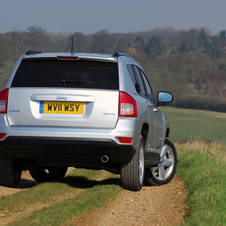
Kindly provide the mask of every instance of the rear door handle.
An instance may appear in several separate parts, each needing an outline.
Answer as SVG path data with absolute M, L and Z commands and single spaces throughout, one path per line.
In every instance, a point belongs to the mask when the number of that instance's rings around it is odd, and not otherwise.
M 158 108 L 154 108 L 153 110 L 154 112 L 158 112 L 160 110 Z

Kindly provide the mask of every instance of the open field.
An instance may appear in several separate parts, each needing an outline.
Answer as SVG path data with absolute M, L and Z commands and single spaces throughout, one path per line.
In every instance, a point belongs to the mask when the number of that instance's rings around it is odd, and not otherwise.
M 221 113 L 209 111 L 197 110 L 192 110 L 176 108 L 168 107 L 161 107 L 161 111 L 166 114 L 170 124 L 171 134 L 171 140 L 175 141 L 176 140 L 188 139 L 193 138 L 202 137 L 207 138 L 215 142 L 226 142 L 226 113 Z

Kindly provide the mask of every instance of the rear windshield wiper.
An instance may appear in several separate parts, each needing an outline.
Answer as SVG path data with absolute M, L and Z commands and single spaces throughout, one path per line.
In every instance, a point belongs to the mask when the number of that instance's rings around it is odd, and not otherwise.
M 95 83 L 90 81 L 75 80 L 62 80 L 63 84 L 82 84 L 80 85 L 84 84 L 88 84 L 92 85 Z

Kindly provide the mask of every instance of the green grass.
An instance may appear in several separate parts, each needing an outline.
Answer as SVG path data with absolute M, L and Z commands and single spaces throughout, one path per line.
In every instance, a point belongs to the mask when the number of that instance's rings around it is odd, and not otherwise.
M 23 216 L 20 220 L 11 222 L 11 225 L 64 225 L 76 221 L 76 219 L 82 218 L 85 214 L 99 207 L 104 206 L 109 202 L 115 198 L 122 189 L 120 186 L 120 180 L 118 175 L 114 175 L 104 171 L 77 169 L 72 173 L 61 180 L 62 181 L 51 183 L 43 183 L 36 186 L 9 196 L 1 197 L 0 200 L 0 213 L 2 213 L 9 217 L 16 214 L 20 217 L 21 213 L 29 212 L 28 216 Z
M 161 111 L 166 114 L 169 121 L 171 132 L 171 138 L 173 141 L 178 140 L 194 138 L 203 137 L 207 138 L 215 142 L 226 142 L 226 131 L 225 127 L 226 123 L 226 113 L 221 113 L 209 111 L 197 110 L 193 110 L 183 109 L 168 107 L 161 107 Z
M 66 193 L 76 193 L 77 190 L 82 188 L 82 186 L 87 187 L 93 186 L 97 182 L 91 179 L 94 178 L 101 172 L 93 170 L 88 171 L 83 169 L 76 170 L 68 176 L 64 178 L 61 182 L 48 183 L 44 183 L 26 190 L 20 192 L 10 196 L 0 197 L 0 211 L 6 211 L 15 213 L 24 210 L 29 205 L 37 203 L 41 204 L 45 204 L 48 202 L 55 202 L 56 198 L 61 196 Z
M 177 173 L 185 182 L 188 187 L 188 192 L 187 203 L 189 207 L 188 217 L 186 218 L 185 225 L 197 225 L 201 226 L 212 225 L 226 225 L 226 188 L 226 163 L 223 159 L 226 155 L 226 151 L 224 146 L 213 144 L 206 144 L 202 142 L 197 142 L 193 141 L 193 143 L 181 144 L 176 145 L 178 153 L 178 168 Z
M 61 203 L 56 203 L 50 206 L 34 212 L 26 218 L 12 223 L 11 225 L 70 225 L 76 225 L 74 222 L 84 216 L 84 214 L 94 210 L 95 209 L 106 205 L 106 203 L 115 198 L 121 190 L 120 186 L 114 185 L 98 185 L 83 191 L 78 195 L 74 198 L 67 199 L 60 202 Z
M 226 131 L 225 127 L 226 123 L 226 114 L 222 113 L 198 110 L 191 110 L 166 107 L 162 107 L 161 109 L 167 116 L 169 120 L 171 131 L 171 139 L 175 141 L 187 140 L 187 143 L 176 144 L 178 155 L 178 166 L 177 173 L 184 181 L 188 187 L 188 196 L 186 201 L 189 207 L 189 211 L 184 225 L 197 225 L 202 226 L 211 225 L 226 225 L 226 172 Z M 190 138 L 206 138 L 196 140 Z M 214 143 L 209 143 L 210 139 Z

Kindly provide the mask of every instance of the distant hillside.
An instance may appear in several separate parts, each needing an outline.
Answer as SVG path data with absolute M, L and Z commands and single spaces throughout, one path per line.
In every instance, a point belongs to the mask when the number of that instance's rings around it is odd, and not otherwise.
M 130 55 L 138 61 L 144 69 L 155 92 L 162 90 L 167 90 L 172 92 L 175 96 L 174 105 L 181 107 L 185 107 L 201 109 L 208 109 L 220 111 L 226 111 L 225 101 L 226 95 L 226 37 L 224 29 L 217 34 L 212 36 L 208 28 L 202 28 L 186 30 L 176 30 L 171 27 L 131 33 L 110 33 L 106 30 L 102 30 L 90 35 L 85 35 L 80 32 L 68 33 L 49 33 L 41 27 L 30 26 L 26 31 L 14 31 L 3 34 L 0 34 L 0 87 L 3 88 L 17 59 L 29 49 L 33 49 L 45 52 L 66 52 L 71 51 L 71 36 L 74 36 L 74 52 L 87 52 L 106 53 L 123 52 Z

